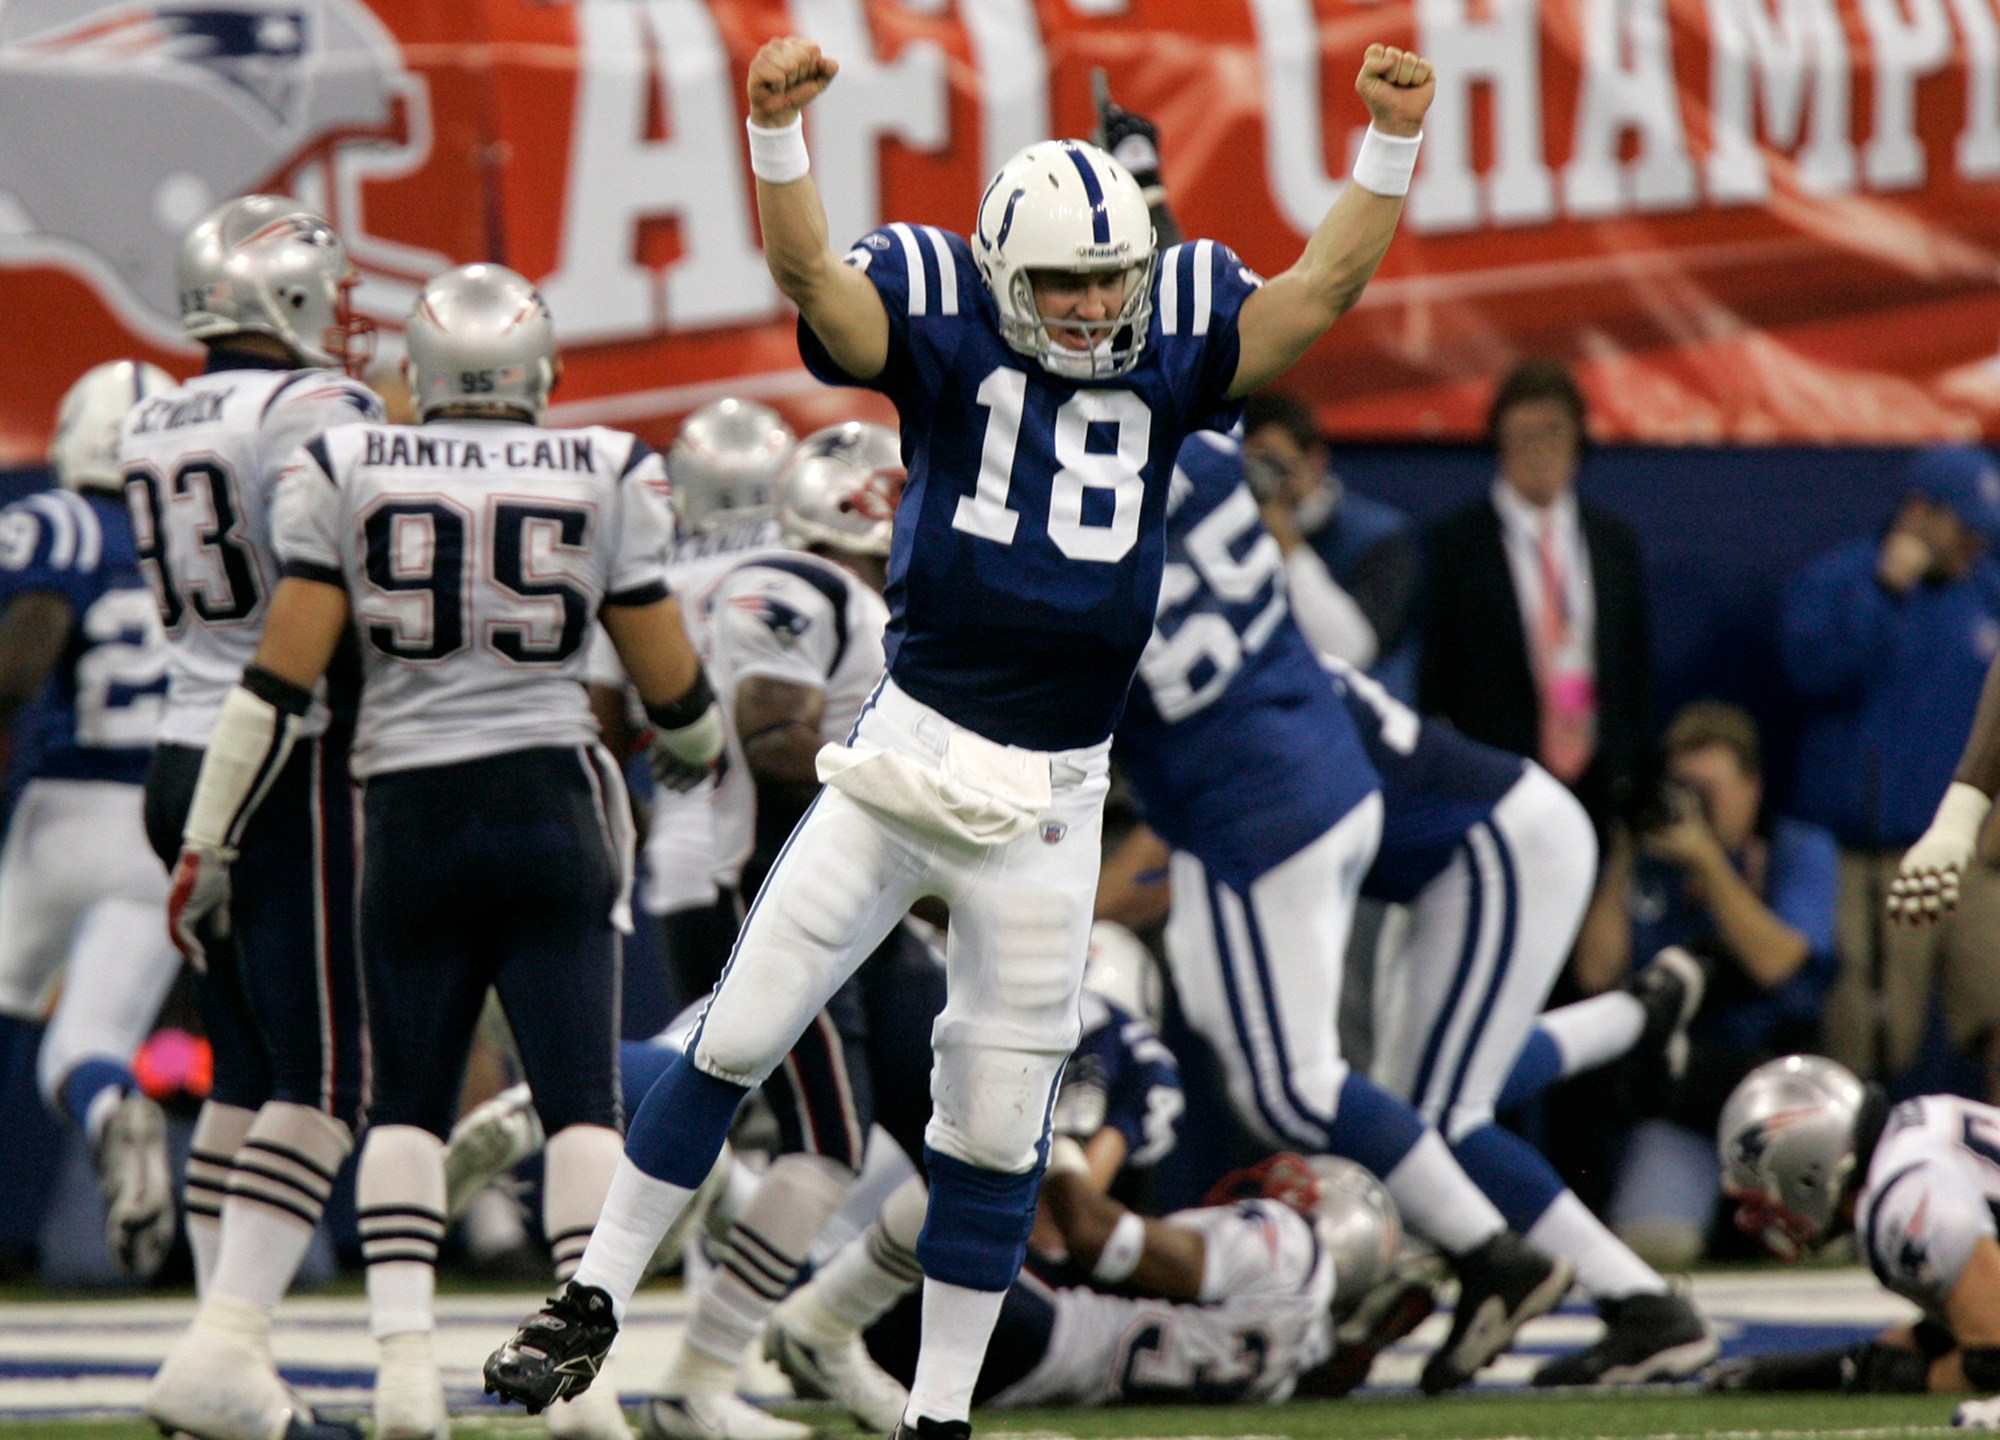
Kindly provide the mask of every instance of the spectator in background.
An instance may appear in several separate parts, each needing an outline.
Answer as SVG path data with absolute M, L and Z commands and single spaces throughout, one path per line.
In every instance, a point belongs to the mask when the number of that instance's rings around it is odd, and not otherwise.
M 2000 470 L 1985 450 L 1971 446 L 1937 446 L 1912 457 L 1900 506 L 1880 537 L 1843 545 L 1815 562 L 1795 582 L 1782 615 L 1779 652 L 1789 681 L 1806 704 L 1794 808 L 1831 830 L 1841 846 L 1840 975 L 1826 1006 L 1826 1052 L 1863 1077 L 1897 1075 L 1917 1059 L 1934 990 L 1941 986 L 1947 1036 L 1959 1051 L 1990 1048 L 2000 1021 L 2000 880 L 1981 866 L 1966 874 L 1957 913 L 1940 926 L 1889 925 L 1883 903 L 1904 849 L 1921 836 L 1949 783 L 1990 663 L 2000 649 L 2000 565 L 1987 553 L 2000 529 Z
M 1602 839 L 1651 743 L 1650 660 L 1638 537 L 1622 522 L 1578 500 L 1573 489 L 1588 438 L 1584 396 L 1568 369 L 1553 360 L 1527 360 L 1502 379 L 1489 412 L 1488 434 L 1500 467 L 1491 495 L 1443 518 L 1429 532 L 1428 603 L 1420 650 L 1419 708 L 1450 721 L 1470 738 L 1535 759 L 1571 787 L 1589 811 Z
M 1644 1109 L 1666 1109 L 1633 1131 L 1610 1208 L 1615 1231 L 1656 1265 L 1683 1265 L 1700 1254 L 1714 1216 L 1719 1183 L 1713 1135 L 1723 1102 L 1740 1079 L 1763 1060 L 1814 1045 L 1821 1007 L 1836 972 L 1834 937 L 1839 854 L 1832 836 L 1818 825 L 1764 814 L 1760 736 L 1749 714 L 1731 705 L 1701 700 L 1678 713 L 1665 736 L 1665 776 L 1656 795 L 1634 808 L 1632 825 L 1607 860 L 1597 901 L 1579 942 L 1579 968 L 1616 977 L 1673 945 L 1698 958 L 1709 979 L 1689 1032 L 1690 1054 L 1683 1082 L 1671 1096 L 1636 1075 L 1633 1098 Z
M 1330 463 L 1329 451 L 1307 406 L 1286 392 L 1267 391 L 1249 397 L 1244 412 L 1244 452 L 1248 471 L 1266 526 L 1283 551 L 1295 618 L 1315 647 L 1367 672 L 1404 702 L 1414 701 L 1421 559 L 1413 522 L 1392 506 L 1348 491 Z

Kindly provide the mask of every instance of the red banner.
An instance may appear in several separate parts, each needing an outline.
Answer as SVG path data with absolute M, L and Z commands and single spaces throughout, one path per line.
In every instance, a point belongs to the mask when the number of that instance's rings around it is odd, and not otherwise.
M 185 374 L 199 357 L 176 338 L 171 257 L 180 231 L 227 195 L 278 186 L 324 207 L 348 237 L 364 275 L 361 302 L 391 333 L 422 277 L 449 264 L 496 258 L 535 278 L 549 298 L 566 351 L 556 419 L 620 424 L 664 440 L 681 413 L 720 393 L 752 393 L 811 425 L 880 403 L 816 386 L 799 368 L 789 315 L 762 266 L 741 131 L 743 69 L 762 38 L 796 28 L 843 62 L 842 76 L 810 113 L 809 142 L 837 244 L 889 218 L 965 228 L 987 175 L 1020 144 L 1092 128 L 1090 71 L 1103 67 L 1118 102 L 1157 119 L 1173 202 L 1188 233 L 1226 240 L 1264 274 L 1288 266 L 1339 189 L 1366 114 L 1350 87 L 1370 40 L 1417 46 L 1437 62 L 1441 84 L 1400 237 L 1361 303 L 1288 378 L 1340 437 L 1405 438 L 1476 435 L 1492 377 L 1520 355 L 1559 354 L 1583 374 L 1602 439 L 1869 441 L 2000 433 L 2000 17 L 1993 0 L 1431 0 L 1415 5 L 1295 0 L 724 0 L 17 0 L 0 9 L 0 317 L 0 463 L 36 460 L 61 391 L 90 362 L 137 353 Z

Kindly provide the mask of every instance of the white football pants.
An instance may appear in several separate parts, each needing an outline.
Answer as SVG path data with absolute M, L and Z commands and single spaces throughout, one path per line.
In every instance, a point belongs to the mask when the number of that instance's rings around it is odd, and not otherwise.
M 39 779 L 27 783 L 11 818 L 0 858 L 0 1013 L 24 1019 L 41 1019 L 60 979 L 66 982 L 39 1051 L 38 1088 L 52 1106 L 62 1081 L 79 1060 L 95 1054 L 126 1065 L 146 1037 L 179 970 L 180 958 L 167 939 L 164 914 L 169 878 L 147 842 L 143 825 L 143 786 L 106 781 Z
M 1328 1134 L 1349 1067 L 1339 1053 L 1336 1023 L 1346 946 L 1359 890 L 1379 843 L 1383 812 L 1380 794 L 1372 794 L 1315 841 L 1260 876 L 1242 894 L 1212 877 L 1195 857 L 1176 851 L 1169 860 L 1172 902 L 1164 941 L 1175 984 L 1189 1024 L 1214 1048 L 1239 1115 L 1274 1146 L 1317 1154 L 1329 1150 Z
M 1036 1164 L 1057 1079 L 1080 1034 L 1079 999 L 1099 866 L 1102 807 L 1108 788 L 1108 742 L 1051 755 L 1052 803 L 1033 830 L 1008 844 L 985 847 L 930 833 L 825 788 L 784 847 L 750 912 L 693 1043 L 693 1063 L 724 1081 L 755 1086 L 783 1059 L 814 1015 L 919 898 L 937 896 L 951 908 L 946 948 L 947 1004 L 933 1027 L 932 1117 L 925 1136 L 931 1148 L 976 1167 L 1003 1173 L 1025 1173 Z M 955 724 L 885 680 L 856 725 L 854 749 L 891 749 L 936 767 Z
M 1452 1142 L 1492 1121 L 1495 1102 L 1568 956 L 1594 884 L 1598 851 L 1593 828 L 1580 802 L 1546 771 L 1532 764 L 1486 819 L 1469 832 L 1451 862 L 1411 904 L 1407 935 L 1398 952 L 1377 957 L 1374 1079 L 1413 1107 Z

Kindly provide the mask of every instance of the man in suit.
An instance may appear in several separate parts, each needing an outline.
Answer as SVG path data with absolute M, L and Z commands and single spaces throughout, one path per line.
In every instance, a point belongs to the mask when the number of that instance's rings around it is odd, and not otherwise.
M 1490 496 L 1448 515 L 1429 531 L 1430 554 L 1451 560 L 1431 567 L 1419 683 L 1420 708 L 1448 720 L 1474 740 L 1535 758 L 1579 795 L 1603 838 L 1651 744 L 1650 662 L 1638 537 L 1621 521 L 1576 499 L 1574 485 L 1586 444 L 1586 404 L 1573 376 L 1558 361 L 1528 360 L 1501 380 L 1489 413 L 1488 432 L 1500 469 Z

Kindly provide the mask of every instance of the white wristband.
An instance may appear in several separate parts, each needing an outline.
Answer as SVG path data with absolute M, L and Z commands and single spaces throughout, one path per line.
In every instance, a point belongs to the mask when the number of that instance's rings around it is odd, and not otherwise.
M 1350 180 L 1372 193 L 1387 197 L 1400 197 L 1407 194 L 1415 167 L 1422 136 L 1399 137 L 1386 134 L 1371 124 L 1365 133 L 1352 166 Z
M 1136 1214 L 1127 1210 L 1116 1223 L 1091 1271 L 1092 1278 L 1104 1284 L 1119 1284 L 1136 1271 L 1145 1247 L 1144 1221 Z
M 752 172 L 757 178 L 772 184 L 787 184 L 803 178 L 809 173 L 809 158 L 804 139 L 802 116 L 796 115 L 788 125 L 777 128 L 760 127 L 753 119 L 746 121 Z
M 1930 830 L 1969 847 L 1975 844 L 1993 800 L 1975 786 L 1964 782 L 1953 781 L 1939 804 Z

